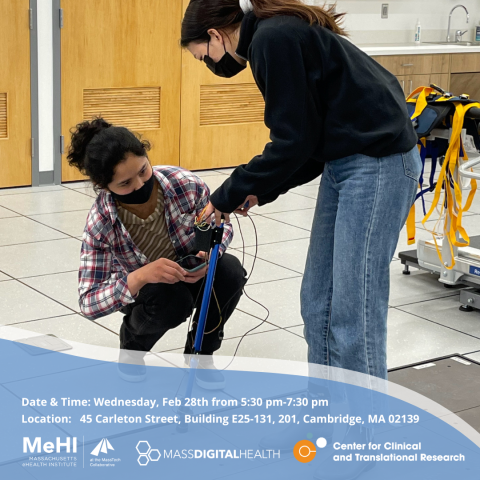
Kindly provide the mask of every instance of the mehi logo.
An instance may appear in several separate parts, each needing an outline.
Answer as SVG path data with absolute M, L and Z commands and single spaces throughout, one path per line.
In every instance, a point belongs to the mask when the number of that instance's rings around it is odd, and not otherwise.
M 76 453 L 77 451 L 77 437 L 67 437 L 65 441 L 66 442 L 62 442 L 60 437 L 56 437 L 56 443 L 50 442 L 51 441 L 42 443 L 41 437 L 35 437 L 33 443 L 29 437 L 23 437 L 23 454 L 28 452 L 33 453 L 43 453 L 60 453 L 63 447 L 67 453 L 71 452 Z
M 109 449 L 110 450 L 114 450 L 114 449 L 108 440 L 109 439 L 103 438 L 96 447 L 92 450 L 91 455 L 98 456 L 100 452 L 107 454 Z

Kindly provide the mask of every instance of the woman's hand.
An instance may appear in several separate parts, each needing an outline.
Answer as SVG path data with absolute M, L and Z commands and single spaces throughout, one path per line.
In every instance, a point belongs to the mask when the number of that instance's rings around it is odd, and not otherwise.
M 248 195 L 245 200 L 234 212 L 235 213 L 239 214 L 245 217 L 247 216 L 250 209 L 251 208 L 257 205 L 258 205 L 258 200 L 257 196 L 253 195 Z
M 144 266 L 128 275 L 127 281 L 131 294 L 134 295 L 145 285 L 149 283 L 160 283 L 173 284 L 184 280 L 187 273 L 178 263 L 165 258 L 161 258 Z
M 193 273 L 187 272 L 186 273 L 184 282 L 187 283 L 195 283 L 200 280 L 205 276 L 208 271 L 208 263 L 206 266 L 199 270 Z M 199 252 L 196 256 L 200 258 L 206 259 L 208 255 L 204 252 Z
M 204 216 L 207 222 L 210 223 L 210 219 L 212 214 L 216 215 L 215 216 L 215 225 L 220 226 L 222 222 L 222 214 L 225 218 L 224 222 L 229 224 L 230 220 L 229 214 L 221 212 L 220 210 L 216 209 L 214 205 L 210 202 L 209 203 L 204 212 Z

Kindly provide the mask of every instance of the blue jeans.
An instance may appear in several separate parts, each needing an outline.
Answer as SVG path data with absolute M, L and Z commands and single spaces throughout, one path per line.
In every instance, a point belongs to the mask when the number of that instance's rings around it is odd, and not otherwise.
M 347 369 L 386 379 L 387 375 L 386 353 L 387 321 L 390 277 L 389 271 L 400 233 L 414 201 L 421 169 L 421 160 L 416 147 L 409 152 L 381 158 L 374 158 L 359 154 L 326 163 L 319 190 L 305 270 L 301 291 L 301 306 L 309 362 Z

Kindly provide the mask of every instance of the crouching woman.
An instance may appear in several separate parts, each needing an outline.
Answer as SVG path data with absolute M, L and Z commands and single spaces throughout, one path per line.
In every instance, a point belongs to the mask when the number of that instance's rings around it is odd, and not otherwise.
M 204 258 L 207 253 L 194 251 L 194 222 L 209 203 L 209 189 L 199 177 L 179 167 L 169 166 L 151 166 L 147 153 L 150 148 L 148 141 L 140 139 L 126 128 L 109 124 L 101 118 L 77 124 L 73 132 L 68 156 L 69 164 L 90 178 L 98 195 L 88 215 L 83 236 L 79 274 L 79 303 L 82 313 L 88 318 L 94 320 L 120 310 L 125 314 L 120 331 L 120 348 L 129 351 L 150 351 L 167 331 L 180 325 L 188 319 L 201 301 L 208 265 L 193 272 L 186 271 L 176 261 L 192 254 Z M 232 226 L 228 222 L 224 227 L 224 231 L 207 320 L 201 353 L 210 357 L 221 345 L 225 323 L 232 314 L 241 296 L 246 273 L 237 258 L 225 252 L 233 236 Z M 192 354 L 199 312 L 198 307 L 186 339 L 184 353 Z

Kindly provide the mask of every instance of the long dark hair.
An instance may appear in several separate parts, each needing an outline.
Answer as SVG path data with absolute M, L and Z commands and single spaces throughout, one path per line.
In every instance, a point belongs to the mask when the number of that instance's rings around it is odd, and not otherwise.
M 239 0 L 190 0 L 182 22 L 181 39 L 181 46 L 186 47 L 192 42 L 207 42 L 210 38 L 208 29 L 225 30 L 235 29 L 242 21 L 244 14 L 239 4 Z M 299 0 L 251 0 L 256 18 L 266 19 L 278 15 L 287 15 L 299 17 L 312 25 L 316 24 L 326 28 L 340 35 L 347 36 L 346 32 L 341 25 L 345 13 L 335 13 L 335 4 L 323 7 L 306 5 Z
M 92 120 L 80 123 L 70 130 L 71 136 L 71 143 L 67 157 L 69 165 L 75 167 L 84 175 L 88 176 L 92 182 L 97 193 L 102 189 L 107 189 L 113 178 L 116 166 L 127 158 L 129 153 L 140 157 L 146 156 L 151 147 L 147 140 L 141 140 L 140 136 L 123 127 L 111 125 L 99 116 Z

